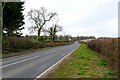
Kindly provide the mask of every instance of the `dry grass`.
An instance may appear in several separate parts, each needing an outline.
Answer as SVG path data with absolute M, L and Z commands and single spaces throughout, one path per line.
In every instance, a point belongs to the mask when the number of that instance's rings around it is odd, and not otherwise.
M 120 39 L 114 38 L 110 39 L 98 39 L 90 42 L 88 45 L 91 49 L 97 52 L 105 59 L 109 62 L 109 64 L 116 72 L 117 74 L 119 72 L 118 67 L 119 67 L 120 59 L 120 52 L 119 54 L 120 50 L 119 52 L 120 46 Z

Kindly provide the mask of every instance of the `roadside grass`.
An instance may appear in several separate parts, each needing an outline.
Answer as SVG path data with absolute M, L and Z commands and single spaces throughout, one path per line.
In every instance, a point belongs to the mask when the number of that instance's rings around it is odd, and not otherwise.
M 54 72 L 52 76 L 52 78 L 115 78 L 115 73 L 109 66 L 107 61 L 101 58 L 99 54 L 89 49 L 86 44 L 81 44 L 81 46 L 67 59 L 60 65 L 59 69 Z
M 0 55 L 0 59 L 3 58 L 7 58 L 16 56 L 28 54 L 34 52 L 40 51 L 43 50 L 47 50 L 52 48 L 61 47 L 59 46 L 55 46 L 53 47 L 49 47 L 36 49 L 31 49 L 25 50 L 18 52 L 7 53 L 3 53 Z

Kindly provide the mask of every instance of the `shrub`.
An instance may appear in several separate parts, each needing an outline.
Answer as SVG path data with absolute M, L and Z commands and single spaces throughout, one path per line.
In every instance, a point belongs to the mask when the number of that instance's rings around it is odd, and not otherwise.
M 3 48 L 3 53 L 13 52 L 17 52 L 22 50 L 31 49 L 31 48 L 36 49 L 40 48 L 51 47 L 61 45 L 66 45 L 72 43 L 70 42 L 59 41 L 55 42 L 48 41 L 46 42 L 42 41 L 44 42 L 40 41 L 33 41 L 27 38 L 13 37 L 5 37 L 7 38 L 3 38 L 3 41 L 2 48 L 3 46 L 2 50 Z
M 118 48 L 119 44 L 118 41 L 120 41 L 120 39 L 114 39 L 116 38 L 112 39 L 99 39 L 91 41 L 88 45 L 91 49 L 101 54 L 103 58 L 107 60 L 108 61 L 110 66 L 115 70 L 116 70 L 117 73 L 118 68 L 117 70 L 118 66 L 118 60 L 120 60 L 120 57 L 117 56 L 119 56 L 118 51 L 119 53 Z
M 15 52 L 13 51 L 18 51 L 26 49 L 32 48 L 33 44 L 34 43 L 30 40 L 25 38 L 13 37 L 7 37 L 2 40 L 4 40 L 3 43 L 4 41 L 3 46 L 3 52 L 10 51 Z

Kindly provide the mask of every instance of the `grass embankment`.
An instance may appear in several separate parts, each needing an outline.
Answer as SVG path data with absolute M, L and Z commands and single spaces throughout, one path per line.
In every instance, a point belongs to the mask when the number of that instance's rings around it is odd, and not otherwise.
M 114 72 L 108 65 L 107 61 L 106 61 L 101 58 L 100 57 L 98 54 L 88 48 L 87 45 L 83 44 L 82 44 L 80 48 L 75 51 L 66 61 L 61 64 L 58 70 L 55 70 L 57 71 L 53 74 L 52 78 L 113 78 L 115 77 L 115 73 Z

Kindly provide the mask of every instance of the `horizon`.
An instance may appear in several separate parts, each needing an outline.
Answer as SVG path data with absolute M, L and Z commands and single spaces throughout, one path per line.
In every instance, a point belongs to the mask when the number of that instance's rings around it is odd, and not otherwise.
M 38 9 L 43 6 L 44 7 L 45 7 L 49 10 L 53 12 L 57 12 L 58 14 L 59 19 L 60 19 L 58 23 L 59 24 L 63 26 L 63 32 L 58 33 L 58 35 L 62 35 L 66 34 L 66 35 L 68 34 L 75 37 L 78 36 L 87 36 L 104 37 L 118 37 L 118 1 L 120 0 L 107 0 L 103 1 L 99 0 L 88 0 L 82 1 L 84 0 L 76 1 L 76 2 L 73 0 L 54 0 L 52 2 L 47 0 L 32 0 L 30 1 L 26 0 L 24 6 L 25 10 L 23 12 L 25 16 L 25 28 L 26 29 L 22 30 L 23 36 L 28 35 L 32 35 L 30 34 L 27 28 L 32 25 L 30 21 L 28 20 L 26 16 L 28 11 L 32 8 L 33 9 Z M 47 24 L 47 27 L 51 26 L 51 25 L 54 21 L 52 22 Z M 34 33 L 33 35 L 37 34 L 38 33 Z M 21 0 L 23 1 L 25 0 Z

